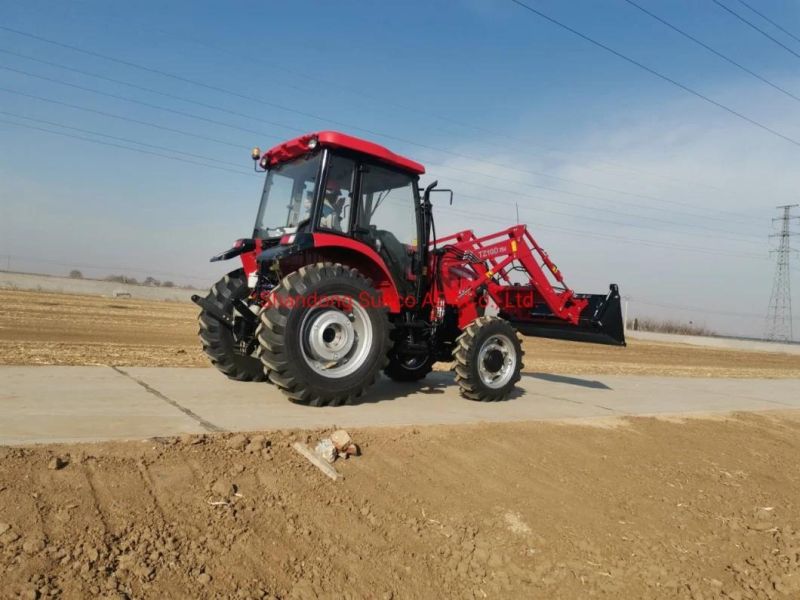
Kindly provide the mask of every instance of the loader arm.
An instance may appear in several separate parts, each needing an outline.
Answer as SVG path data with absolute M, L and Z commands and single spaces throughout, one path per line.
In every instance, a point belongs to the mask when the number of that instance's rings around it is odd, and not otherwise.
M 502 316 L 514 324 L 522 334 L 620 345 L 624 345 L 618 289 L 613 285 L 608 296 L 577 294 L 566 284 L 562 273 L 524 225 L 518 225 L 480 238 L 468 230 L 438 240 L 438 285 L 446 301 L 459 309 L 459 326 L 463 328 L 477 315 L 476 308 L 488 295 L 497 305 Z M 511 281 L 513 272 L 522 272 L 527 281 L 518 284 Z

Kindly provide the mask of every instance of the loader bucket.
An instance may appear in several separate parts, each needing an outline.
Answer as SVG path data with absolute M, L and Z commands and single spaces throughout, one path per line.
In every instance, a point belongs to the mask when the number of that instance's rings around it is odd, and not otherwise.
M 509 320 L 522 335 L 602 344 L 626 346 L 619 291 L 617 284 L 611 284 L 608 295 L 596 294 L 576 294 L 575 298 L 584 298 L 589 300 L 587 307 L 582 311 L 578 324 L 574 325 L 550 315 L 532 312 L 530 319 L 511 318 L 507 315 L 499 315 Z

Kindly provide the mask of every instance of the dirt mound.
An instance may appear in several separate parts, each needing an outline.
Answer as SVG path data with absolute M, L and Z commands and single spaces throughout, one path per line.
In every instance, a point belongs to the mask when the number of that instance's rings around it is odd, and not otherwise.
M 345 479 L 334 484 L 289 447 L 292 441 L 315 442 L 324 432 L 207 435 L 132 442 L 0 449 L 0 570 L 3 574 L 3 594 L 11 597 L 204 598 L 526 598 L 535 597 L 800 598 L 800 482 L 795 465 L 800 451 L 799 418 L 741 416 L 736 419 L 679 423 L 642 419 L 606 429 L 538 423 L 351 431 L 364 455 L 335 463 Z

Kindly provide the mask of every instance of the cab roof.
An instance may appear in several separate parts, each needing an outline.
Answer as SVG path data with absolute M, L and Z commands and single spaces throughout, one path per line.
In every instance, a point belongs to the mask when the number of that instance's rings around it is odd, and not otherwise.
M 400 155 L 394 153 L 382 146 L 369 141 L 333 131 L 322 131 L 306 134 L 280 144 L 270 149 L 264 154 L 265 162 L 270 166 L 291 160 L 304 155 L 310 151 L 309 143 L 316 138 L 318 146 L 333 148 L 345 149 L 365 154 L 391 166 L 419 175 L 425 174 L 425 167 L 421 164 Z

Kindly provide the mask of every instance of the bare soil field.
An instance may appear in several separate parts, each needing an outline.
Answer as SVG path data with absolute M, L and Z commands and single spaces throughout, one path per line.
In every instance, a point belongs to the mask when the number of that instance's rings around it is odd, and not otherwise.
M 291 440 L 314 441 L 324 432 L 289 432 L 246 435 L 225 434 L 132 442 L 0 449 L 0 596 L 35 598 L 477 598 L 800 598 L 800 417 L 777 414 L 679 422 L 645 419 L 620 421 L 600 427 L 535 423 L 351 431 L 363 455 L 335 463 L 345 479 L 331 482 L 289 447 Z
M 192 304 L 45 293 L 0 290 L 0 364 L 33 364 L 78 365 L 107 364 L 121 366 L 209 366 L 197 340 L 196 307 Z M 800 356 L 794 355 L 712 349 L 673 344 L 652 343 L 633 340 L 624 348 L 529 338 L 524 341 L 526 371 L 575 374 L 664 375 L 711 377 L 800 377 Z

